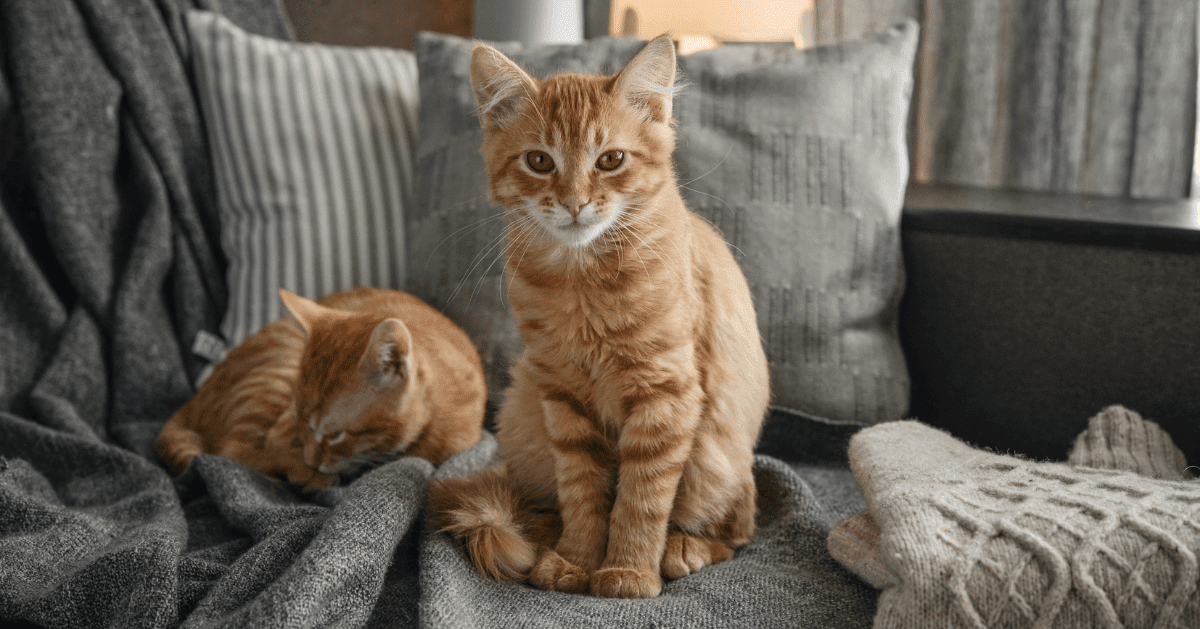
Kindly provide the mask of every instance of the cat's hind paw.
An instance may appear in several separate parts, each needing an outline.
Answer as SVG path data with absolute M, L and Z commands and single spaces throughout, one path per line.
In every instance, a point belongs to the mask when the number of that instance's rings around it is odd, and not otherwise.
M 592 574 L 590 585 L 590 591 L 593 595 L 612 598 L 655 598 L 662 590 L 662 579 L 657 573 L 645 572 L 630 568 L 603 568 Z
M 529 576 L 529 582 L 539 589 L 569 593 L 582 594 L 588 592 L 589 578 L 586 571 L 562 558 L 557 552 L 544 546 L 539 552 L 537 559 Z
M 704 567 L 725 561 L 733 555 L 733 549 L 723 542 L 707 539 L 676 531 L 668 535 L 661 565 L 662 574 L 669 579 L 677 579 L 688 575 Z

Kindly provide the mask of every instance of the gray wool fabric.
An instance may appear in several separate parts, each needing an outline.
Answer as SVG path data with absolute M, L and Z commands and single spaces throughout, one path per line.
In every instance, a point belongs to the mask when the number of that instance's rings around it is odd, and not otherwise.
M 152 435 L 145 425 L 160 421 L 190 395 L 190 383 L 202 365 L 188 350 L 198 330 L 216 330 L 226 299 L 211 171 L 199 109 L 190 85 L 181 10 L 194 5 L 184 0 L 8 0 L 0 5 L 2 47 L 8 73 L 0 90 L 0 186 L 0 268 L 5 269 L 0 295 L 0 346 L 4 353 L 0 373 L 0 408 L 23 415 L 38 414 L 40 421 L 80 435 L 111 439 L 143 455 L 151 452 Z M 286 38 L 289 28 L 277 5 L 249 0 L 221 1 L 225 13 L 253 31 Z
M 1190 478 L 1185 457 L 1169 435 L 1155 423 L 1144 419 L 1136 412 L 1114 404 L 1089 419 L 1088 428 L 1079 434 L 1066 462 L 1072 467 L 1090 468 L 1132 472 L 1142 476 L 1166 480 L 1186 480 Z M 887 567 L 882 557 L 879 543 L 881 532 L 871 513 L 864 511 L 846 519 L 831 530 L 827 541 L 830 554 L 841 564 L 877 589 L 885 589 L 897 585 L 897 578 Z
M 1185 480 L 1191 477 L 1186 473 L 1187 463 L 1184 454 L 1175 444 L 1171 437 L 1156 423 L 1143 418 L 1136 412 L 1115 404 L 1089 419 L 1088 428 L 1081 433 L 1075 441 L 1067 461 L 1071 466 L 1130 471 L 1144 476 L 1168 480 Z
M 828 541 L 832 555 L 866 581 L 882 589 L 874 628 L 945 627 L 1007 628 L 1200 627 L 1200 509 L 1200 483 L 1143 476 L 1118 466 L 1040 463 L 973 449 L 946 433 L 912 420 L 871 427 L 854 436 L 849 447 L 851 466 L 870 510 L 847 520 L 832 531 Z M 1090 460 L 1125 461 L 1160 456 L 1162 469 L 1169 469 L 1179 451 L 1166 439 L 1111 442 L 1109 457 L 1097 457 L 1099 437 L 1080 436 L 1091 452 Z M 1116 424 L 1135 433 L 1157 429 L 1126 409 L 1112 406 L 1091 422 L 1088 430 L 1107 432 Z
M 536 590 L 524 585 L 499 582 L 481 577 L 447 535 L 423 532 L 419 550 L 421 626 L 430 628 L 553 627 L 676 627 L 833 628 L 869 626 L 874 609 L 874 591 L 839 566 L 825 550 L 825 537 L 830 527 L 862 504 L 842 459 L 847 440 L 858 427 L 832 424 L 814 418 L 774 411 L 753 470 L 760 495 L 756 537 L 729 560 L 679 580 L 666 583 L 660 597 L 648 600 L 617 600 Z M 496 443 L 489 435 L 485 442 L 445 463 L 435 474 L 454 476 L 485 468 L 494 462 Z M 791 463 L 761 452 L 776 454 L 787 452 L 799 460 Z M 809 428 L 803 432 L 795 430 L 801 423 Z

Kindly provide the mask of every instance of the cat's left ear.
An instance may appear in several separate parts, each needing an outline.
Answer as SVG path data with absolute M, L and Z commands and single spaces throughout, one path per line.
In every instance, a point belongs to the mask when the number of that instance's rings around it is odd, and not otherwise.
M 328 309 L 313 301 L 281 288 L 279 294 L 287 312 L 285 316 L 307 336 L 311 334 L 312 324 L 318 318 Z
M 537 84 L 530 76 L 498 50 L 484 44 L 477 44 L 472 51 L 470 70 L 471 85 L 476 99 L 478 114 L 484 127 L 499 127 L 509 117 L 517 112 L 523 102 L 537 92 Z
M 412 338 L 407 326 L 399 319 L 392 318 L 380 322 L 373 331 L 359 365 L 365 374 L 374 377 L 377 384 L 390 387 L 405 383 L 410 377 L 411 366 Z
M 669 122 L 671 117 L 676 67 L 676 61 L 674 45 L 670 37 L 664 34 L 649 42 L 626 66 L 617 77 L 615 85 L 616 92 L 624 97 L 626 103 L 644 115 L 649 121 L 662 123 Z

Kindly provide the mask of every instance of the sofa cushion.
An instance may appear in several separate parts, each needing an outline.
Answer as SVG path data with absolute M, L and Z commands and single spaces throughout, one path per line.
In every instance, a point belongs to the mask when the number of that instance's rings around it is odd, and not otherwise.
M 910 22 L 870 39 L 803 51 L 780 45 L 734 45 L 678 58 L 686 86 L 674 103 L 679 138 L 674 158 L 685 201 L 726 237 L 750 284 L 771 369 L 774 405 L 835 419 L 874 422 L 899 418 L 907 412 L 909 379 L 896 331 L 897 311 L 904 281 L 899 244 L 899 220 L 908 168 L 904 137 L 918 27 Z M 417 39 L 422 121 L 417 160 L 416 203 L 406 215 L 411 291 L 438 306 L 467 329 L 482 350 L 493 397 L 507 385 L 507 367 L 522 348 L 507 302 L 500 255 L 505 227 L 502 209 L 488 198 L 486 169 L 478 149 L 483 141 L 469 80 L 470 40 L 424 32 Z M 524 49 L 513 43 L 496 46 L 538 79 L 560 71 L 611 72 L 620 69 L 645 43 L 634 39 L 600 39 L 578 44 Z
M 417 94 L 415 55 L 410 51 L 379 48 L 352 48 L 288 42 L 251 35 L 216 13 L 193 11 L 187 17 L 196 80 L 215 166 L 221 223 L 221 245 L 228 259 L 229 305 L 220 330 L 230 348 L 280 315 L 279 286 L 312 299 L 361 285 L 402 289 L 405 277 L 403 215 L 412 181 L 412 148 L 416 134 Z

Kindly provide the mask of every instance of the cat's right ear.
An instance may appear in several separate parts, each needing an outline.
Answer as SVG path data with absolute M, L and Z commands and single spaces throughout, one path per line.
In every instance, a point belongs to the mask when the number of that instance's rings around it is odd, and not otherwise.
M 390 318 L 379 323 L 372 332 L 365 351 L 360 361 L 360 369 L 367 375 L 373 378 L 376 385 L 390 387 L 404 384 L 411 378 L 412 348 L 412 337 L 406 325 L 400 319 Z
M 280 287 L 279 294 L 285 307 L 286 313 L 285 317 L 301 330 L 308 337 L 311 333 L 312 323 L 320 314 L 324 308 L 313 301 L 290 292 Z
M 537 83 L 518 66 L 497 50 L 484 44 L 477 44 L 473 50 L 471 60 L 471 82 L 481 123 L 485 128 L 501 126 L 504 121 L 518 110 L 522 101 L 537 93 Z
M 676 63 L 674 44 L 670 36 L 663 34 L 649 42 L 627 65 L 616 78 L 616 90 L 634 110 L 640 112 L 646 120 L 660 123 L 669 122 L 672 111 L 672 100 L 677 89 L 675 85 Z

